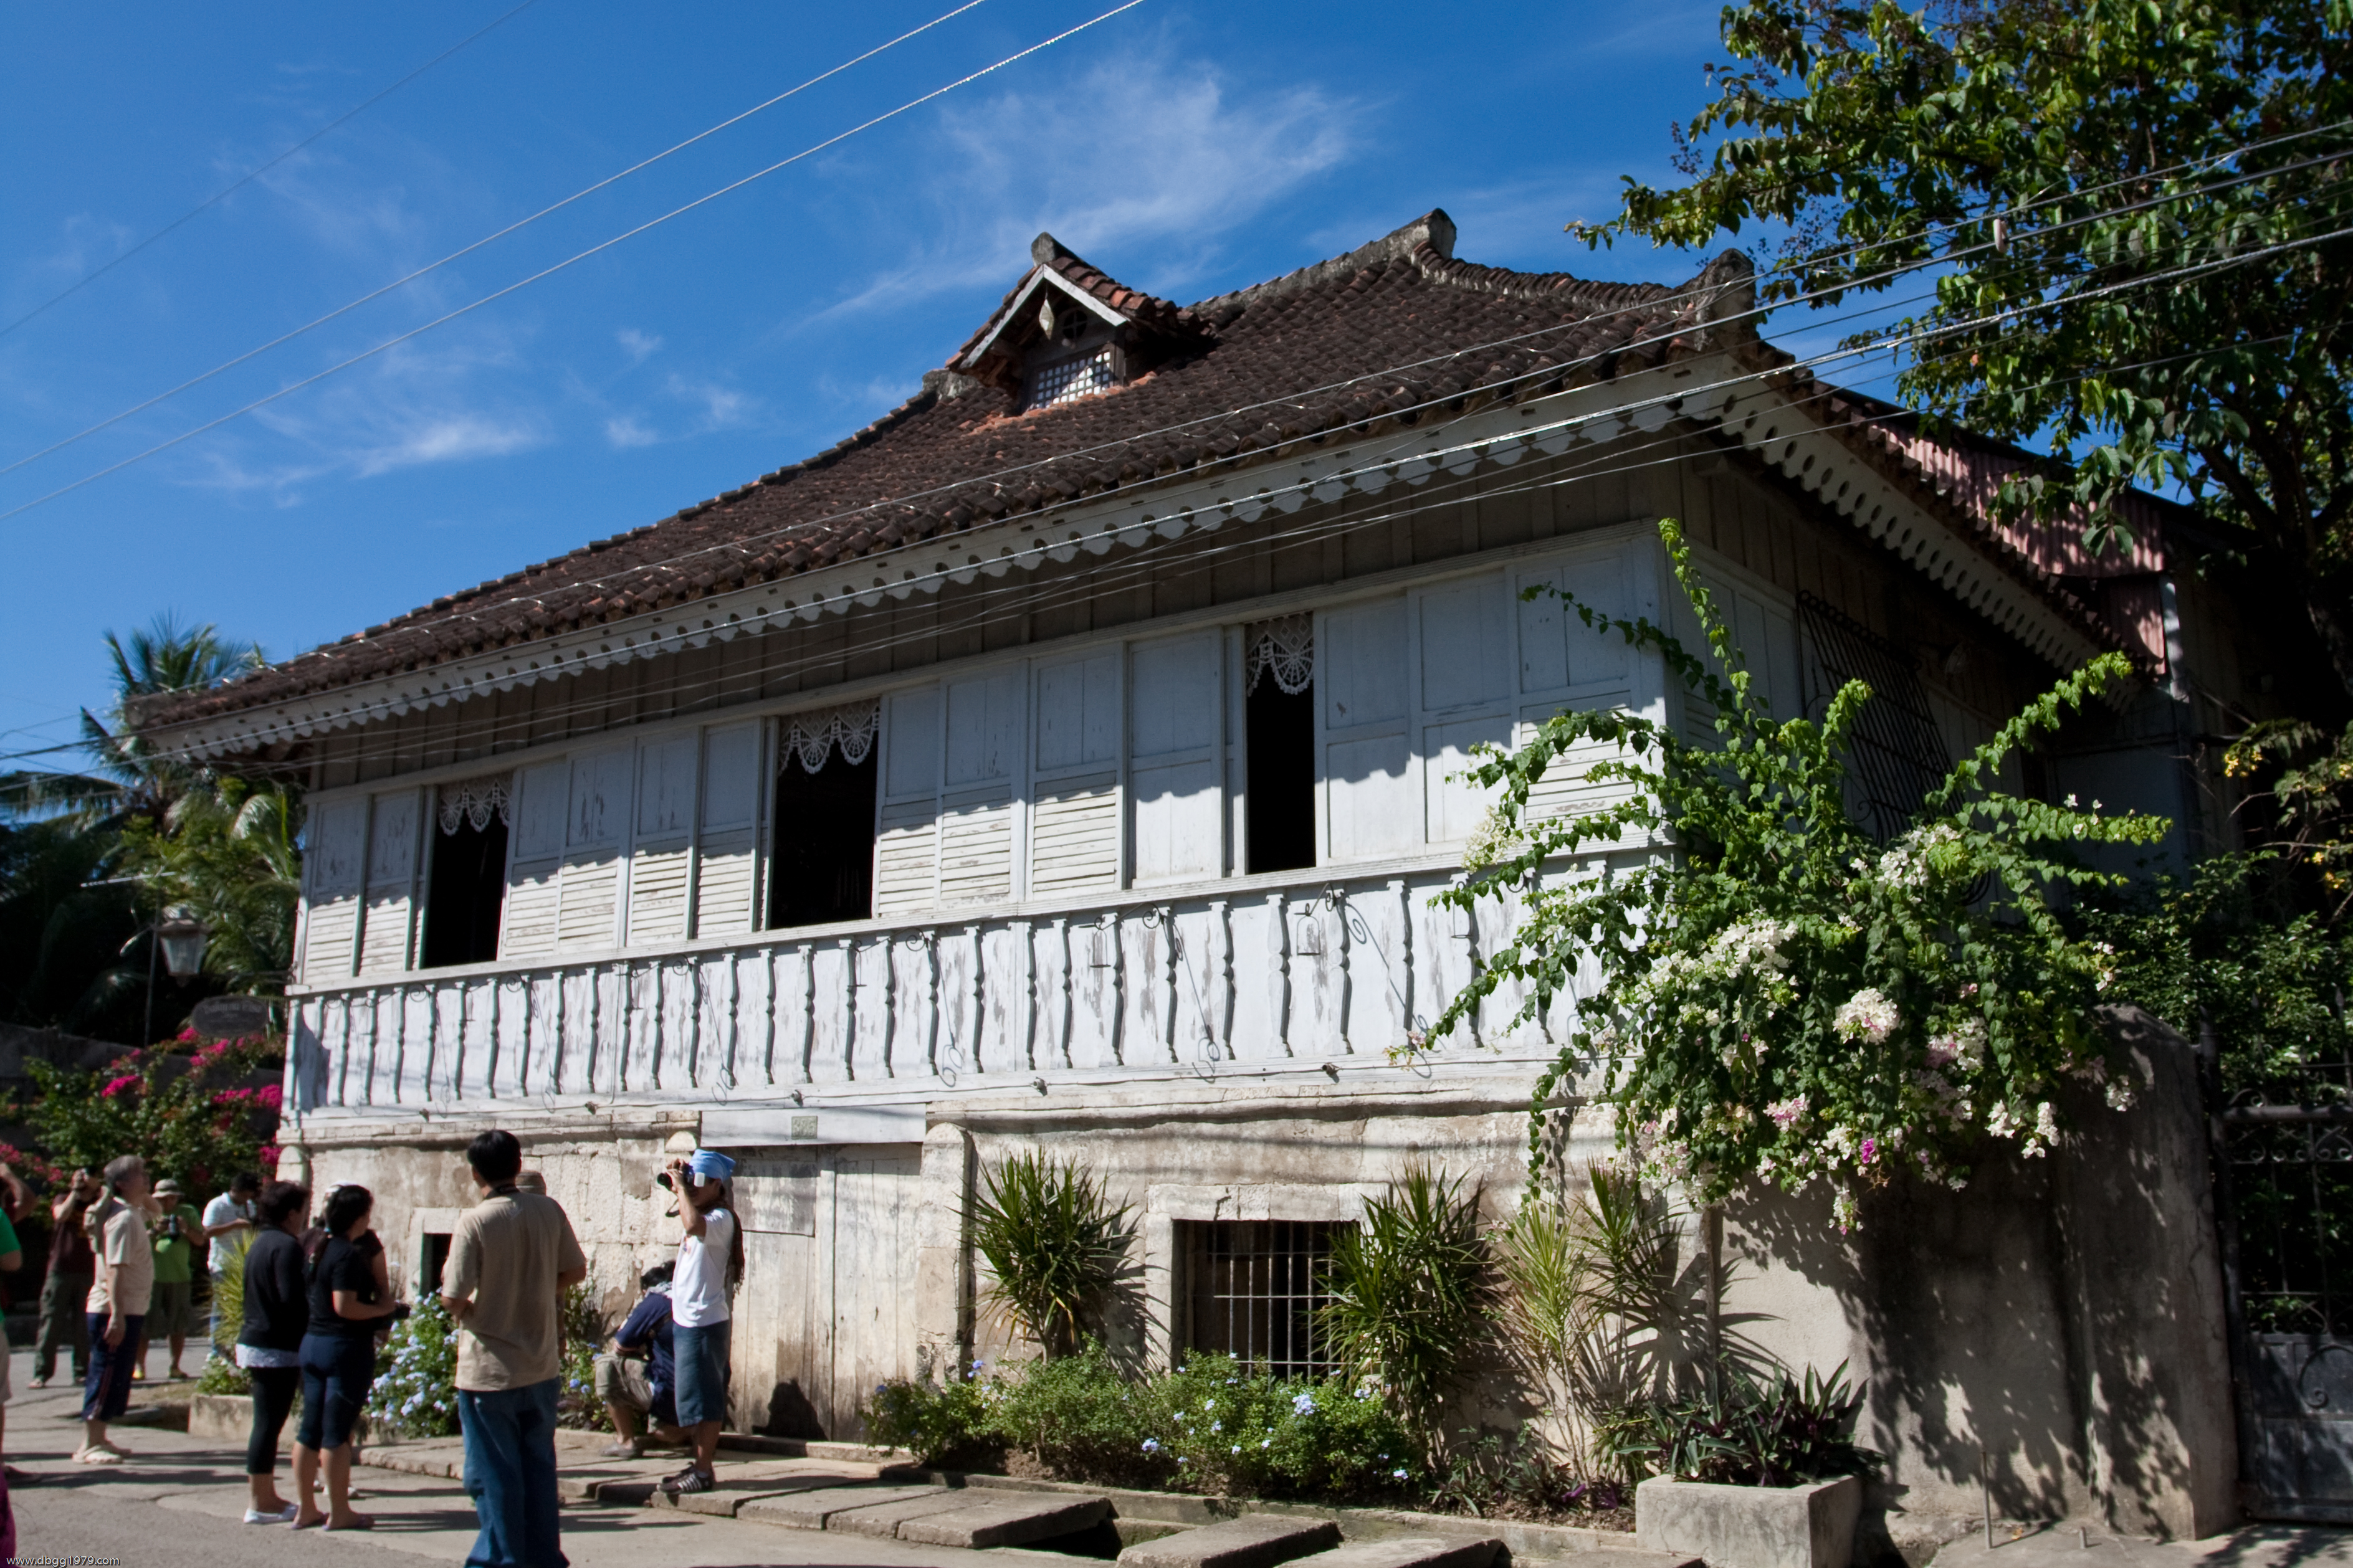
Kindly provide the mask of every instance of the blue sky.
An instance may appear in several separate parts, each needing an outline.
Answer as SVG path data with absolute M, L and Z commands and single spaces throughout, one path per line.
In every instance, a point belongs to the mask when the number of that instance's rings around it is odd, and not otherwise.
M 1669 123 L 1695 107 L 1715 47 L 1716 0 L 1430 6 L 1147 1 L 1132 11 L 325 380 L 0 522 L 11 590 L 0 631 L 0 752 L 53 745 L 107 692 L 100 635 L 171 610 L 286 656 L 578 543 L 639 525 L 827 447 L 901 401 L 988 313 L 1043 227 L 1123 280 L 1185 301 L 1264 279 L 1360 244 L 1437 205 L 1455 216 L 1467 259 L 1627 279 L 1688 277 L 1694 260 L 1637 248 L 1593 258 L 1560 233 L 1566 219 L 1608 215 L 1620 174 L 1668 178 Z M 843 6 L 539 1 L 77 292 L 0 336 L 0 464 L 14 463 L 934 16 L 954 0 Z M 99 0 L 86 5 L 10 7 L 0 43 L 0 326 L 512 8 L 514 0 L 206 7 Z M 993 0 L 612 187 L 147 411 L 0 476 L 0 511 L 77 481 L 1097 14 L 1113 0 Z

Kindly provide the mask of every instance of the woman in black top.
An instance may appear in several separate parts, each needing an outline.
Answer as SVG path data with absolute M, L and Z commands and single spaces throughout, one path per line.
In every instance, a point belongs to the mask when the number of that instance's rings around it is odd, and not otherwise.
M 304 1257 L 299 1237 L 308 1215 L 308 1190 L 292 1183 L 271 1182 L 259 1200 L 259 1233 L 244 1258 L 242 1268 L 243 1319 L 236 1359 L 251 1380 L 253 1416 L 247 1458 L 250 1498 L 245 1518 L 248 1524 L 293 1521 L 298 1510 L 280 1497 L 274 1484 L 274 1461 L 280 1436 L 301 1380 L 300 1350 L 309 1320 Z
M 300 1351 L 304 1406 L 293 1452 L 298 1497 L 297 1529 L 322 1521 L 328 1530 L 372 1528 L 373 1519 L 353 1511 L 348 1503 L 353 1430 L 374 1382 L 375 1336 L 400 1310 L 392 1298 L 384 1247 L 369 1227 L 374 1198 L 365 1188 L 347 1184 L 334 1190 L 327 1199 L 322 1227 L 306 1240 L 309 1322 Z M 330 1507 L 323 1516 L 316 1507 L 311 1486 L 323 1455 Z

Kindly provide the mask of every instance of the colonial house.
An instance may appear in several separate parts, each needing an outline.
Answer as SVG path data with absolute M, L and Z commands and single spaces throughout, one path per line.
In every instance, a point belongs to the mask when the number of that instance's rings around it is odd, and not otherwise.
M 735 1421 L 786 1435 L 856 1434 L 861 1391 L 1001 1347 L 958 1217 L 982 1165 L 1034 1146 L 1083 1162 L 1136 1212 L 1140 1310 L 1120 1331 L 1149 1361 L 1214 1348 L 1310 1371 L 1312 1262 L 1378 1187 L 1416 1160 L 1480 1181 L 1499 1214 L 1523 1189 L 1530 1090 L 1570 1017 L 1514 1025 L 1509 994 L 1409 1063 L 1397 1059 L 1508 931 L 1512 910 L 1435 907 L 1486 804 L 1461 774 L 1469 754 L 1569 708 L 1618 705 L 1713 732 L 1655 659 L 1522 590 L 1550 584 L 1609 612 L 1687 624 L 1656 530 L 1676 517 L 1776 710 L 1795 715 L 1857 676 L 1880 694 L 1856 748 L 1857 805 L 1893 828 L 1945 765 L 2066 668 L 2122 649 L 2140 679 L 2024 765 L 2017 787 L 2163 814 L 2178 858 L 2228 840 L 2232 821 L 2196 742 L 2268 700 L 2270 637 L 2168 554 L 2180 516 L 2137 498 L 2133 549 L 2094 559 L 2067 529 L 2002 521 L 1989 503 L 2023 453 L 1923 428 L 1901 410 L 1830 384 L 1757 337 L 1750 266 L 1727 253 L 1681 287 L 1603 283 L 1458 260 L 1440 211 L 1339 258 L 1186 307 L 1132 289 L 1043 235 L 1005 300 L 903 405 L 818 457 L 157 710 L 145 733 L 174 756 L 301 777 L 311 802 L 286 1100 L 289 1169 L 371 1185 L 406 1289 L 430 1288 L 467 1187 L 458 1151 L 485 1124 L 522 1134 L 615 1298 L 674 1235 L 654 1172 L 682 1142 L 733 1150 L 749 1247 L 733 1365 Z M 1864 1436 L 1892 1456 L 1884 1500 L 1901 1514 L 1973 1513 L 1985 1448 L 2006 1510 L 2105 1507 L 2121 1522 L 2211 1529 L 2232 1470 L 2212 1247 L 2184 1172 L 2154 1228 L 2119 1220 L 2098 1261 L 2052 1233 L 2051 1213 L 2092 1214 L 2032 1171 L 1847 1241 L 1801 1204 L 1767 1205 L 1702 1238 L 1740 1260 L 1748 1332 L 1799 1364 L 1849 1363 L 1874 1389 Z M 1557 1110 L 1572 1173 L 1610 1134 L 1574 1094 Z M 1555 806 L 1594 788 L 1572 769 L 1545 785 Z M 2123 1349 L 2106 1338 L 2135 1315 L 2165 1321 Z M 1660 850 L 1630 841 L 1562 875 Z

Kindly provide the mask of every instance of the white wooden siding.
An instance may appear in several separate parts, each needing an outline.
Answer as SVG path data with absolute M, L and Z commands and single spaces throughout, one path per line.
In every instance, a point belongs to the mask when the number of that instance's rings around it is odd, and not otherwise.
M 883 701 L 880 733 L 881 780 L 875 884 L 875 912 L 879 918 L 933 907 L 937 898 L 938 821 L 944 706 L 938 687 L 931 686 L 893 694 Z
M 1136 644 L 1130 653 L 1129 796 L 1133 803 L 1133 882 L 1138 886 L 1214 878 L 1226 869 L 1222 752 L 1225 637 L 1219 628 Z
M 1404 854 L 1419 847 L 1418 816 L 1411 797 L 1411 743 L 1409 728 L 1407 601 L 1403 595 L 1327 612 L 1318 616 L 1316 681 L 1324 853 L 1328 863 Z
M 628 858 L 628 906 L 625 940 L 634 946 L 674 942 L 689 935 L 688 913 L 692 866 L 692 840 L 698 800 L 699 738 L 692 732 L 672 735 L 638 748 L 634 841 Z
M 766 764 L 765 725 L 754 721 L 714 727 L 704 732 L 700 828 L 697 842 L 694 934 L 707 937 L 757 930 L 761 922 L 755 907 L 759 888 L 760 816 L 767 796 L 763 774 Z
M 504 959 L 542 955 L 554 952 L 558 942 L 559 882 L 569 805 L 570 764 L 563 760 L 520 770 L 510 811 L 510 850 L 505 899 L 501 921 L 500 954 Z
M 1029 886 L 1032 896 L 1046 897 L 1117 889 L 1121 871 L 1121 804 L 1119 780 L 1123 705 L 1122 651 L 1115 647 L 1034 665 L 1034 734 Z
M 311 815 L 305 847 L 306 907 L 301 969 L 305 984 L 316 984 L 353 975 L 364 867 L 367 802 L 364 799 L 347 799 L 322 805 Z
M 414 787 L 375 796 L 370 802 L 366 900 L 360 944 L 360 970 L 369 973 L 399 972 L 411 966 L 421 843 L 421 791 Z
M 559 879 L 558 948 L 611 948 L 619 942 L 618 903 L 627 844 L 635 749 L 619 747 L 587 753 L 572 759 L 563 866 Z

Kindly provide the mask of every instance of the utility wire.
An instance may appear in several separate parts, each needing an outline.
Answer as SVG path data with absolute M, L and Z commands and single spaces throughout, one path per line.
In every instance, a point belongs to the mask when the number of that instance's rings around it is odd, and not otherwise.
M 758 113 L 848 70 L 858 65 L 984 4 L 987 0 L 966 0 L 965 4 L 840 64 L 673 145 L 648 157 L 434 261 L 409 272 L 340 307 L 281 334 L 180 384 L 38 450 L 0 466 L 0 475 L 9 472 L 73 444 L 216 377 L 269 351 L 301 336 L 364 305 L 581 200 Z M 344 362 L 345 366 L 359 361 L 353 360 Z M 524 0 L 529 5 L 536 0 Z M 440 321 L 451 319 L 446 315 Z
M 1634 454 L 1688 442 L 1688 434 L 1664 430 L 1630 445 L 1619 442 L 1586 459 L 1551 466 L 1543 478 L 1497 486 L 1492 475 L 1445 476 L 1442 468 L 1426 481 L 1430 487 L 1405 502 L 1370 513 L 1314 519 L 1291 528 L 1203 546 L 1197 542 L 1178 564 L 1190 571 L 1232 552 L 1267 549 L 1352 532 L 1467 499 L 1457 493 L 1475 484 L 1482 500 L 1554 489 L 1683 460 L 1681 450 L 1641 461 L 1623 460 Z M 966 629 L 986 627 L 1153 580 L 1175 542 L 1156 539 L 1134 551 L 1118 565 L 1060 584 L 1026 579 L 979 590 L 980 614 L 960 621 Z M 599 697 L 534 707 L 509 722 L 526 731 L 608 707 L 609 698 Z M 1620 420 L 1639 408 L 1687 398 L 1705 387 L 1679 389 L 1561 423 L 1565 426 Z M 771 679 L 839 662 L 838 650 L 819 650 L 768 666 L 763 675 Z M 1790 429 L 1784 438 L 1909 418 L 1910 410 L 1900 410 Z M 938 627 L 923 626 L 860 642 L 861 651 L 881 652 L 937 637 Z M 2196 351 L 2059 377 L 2041 384 L 2056 384 L 2089 374 L 2148 368 L 2196 357 Z M 670 695 L 680 702 L 742 676 L 724 672 L 678 685 Z M 401 742 L 391 740 L 339 754 L 348 760 L 371 760 L 399 752 Z M 1841 396 L 1846 388 L 1821 384 L 1788 402 L 1797 408 Z M 389 700 L 363 705 L 356 717 L 362 721 L 385 715 L 399 703 Z M 1729 385 L 1797 367 L 1778 367 L 1717 383 Z M 65 744 L 14 754 L 24 758 L 79 749 Z M 1426 432 L 1405 432 L 1392 447 L 1400 450 Z M 929 571 L 916 576 L 915 588 L 944 574 Z M 1006 609 L 988 612 L 987 599 L 1010 599 Z M 1827 360 L 1858 352 L 1841 349 L 1820 357 Z M 499 724 L 494 721 L 490 745 L 497 744 Z
M 16 319 L 0 327 L 0 338 L 7 335 L 248 184 L 271 169 L 293 156 L 530 7 L 538 0 L 523 0 L 509 10 L 247 174 Z
M 142 460 L 371 358 L 729 194 L 777 171 L 818 154 L 869 129 L 897 117 L 1145 3 L 1141 0 L 1124 0 L 1124 4 L 872 118 L 484 296 L 239 407 L 27 502 L 0 512 L 2 521 Z

